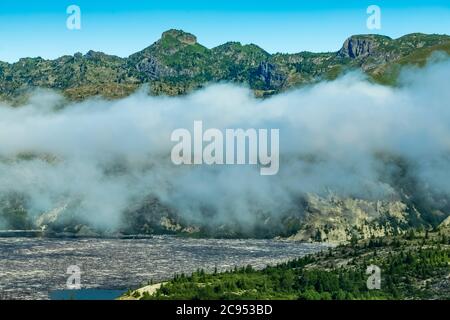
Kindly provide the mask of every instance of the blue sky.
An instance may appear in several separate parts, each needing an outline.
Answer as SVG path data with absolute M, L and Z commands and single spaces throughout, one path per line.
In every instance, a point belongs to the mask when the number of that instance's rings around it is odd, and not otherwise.
M 329 51 L 336 51 L 350 34 L 377 33 L 395 37 L 414 32 L 450 34 L 450 0 L 431 0 L 427 1 L 359 0 L 334 1 L 324 0 L 309 1 L 295 0 L 240 0 L 201 0 L 197 1 L 179 0 L 160 1 L 148 0 L 105 1 L 71 0 L 40 1 L 0 0 L 0 61 L 16 62 L 20 57 L 33 57 L 54 58 L 65 54 L 84 53 L 91 49 L 121 56 L 125 56 L 142 49 L 157 40 L 163 31 L 172 28 L 182 29 L 195 34 L 200 42 L 208 47 L 213 47 L 230 40 L 257 44 L 270 52 Z M 73 3 L 81 8 L 82 30 L 67 30 L 66 25 L 67 14 L 65 9 Z M 366 29 L 367 7 L 374 4 L 381 8 L 381 30 L 370 30 Z

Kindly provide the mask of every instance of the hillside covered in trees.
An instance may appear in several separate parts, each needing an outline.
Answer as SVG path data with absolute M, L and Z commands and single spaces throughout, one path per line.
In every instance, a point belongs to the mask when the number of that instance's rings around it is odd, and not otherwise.
M 221 273 L 207 273 L 203 270 L 199 270 L 191 275 L 180 274 L 162 285 L 154 293 L 130 291 L 126 294 L 132 299 L 185 299 L 189 300 L 228 299 L 296 299 L 317 300 L 388 299 L 450 299 L 450 240 L 448 229 L 432 232 L 425 231 L 419 232 L 410 231 L 407 236 L 368 240 L 338 247 L 275 266 L 270 266 L 262 270 L 255 270 L 250 266 Z M 368 276 L 366 272 L 368 265 L 377 265 L 380 269 L 381 289 L 369 289 L 367 285 Z

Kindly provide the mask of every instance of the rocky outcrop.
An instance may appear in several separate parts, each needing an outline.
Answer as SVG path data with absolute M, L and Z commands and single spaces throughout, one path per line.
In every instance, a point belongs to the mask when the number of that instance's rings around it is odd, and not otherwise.
M 288 238 L 292 240 L 305 241 L 320 241 L 341 243 L 350 241 L 352 238 L 365 239 L 403 233 L 408 229 L 409 225 L 408 219 L 411 213 L 407 205 L 400 201 L 373 201 L 350 198 L 342 198 L 332 195 L 324 198 L 316 195 L 308 195 L 304 220 L 301 224 L 297 233 Z
M 135 67 L 138 72 L 145 75 L 145 77 L 151 80 L 159 79 L 160 77 L 167 76 L 173 73 L 173 71 L 160 63 L 159 63 L 157 59 L 151 56 L 146 56 L 140 60 L 135 63 Z
M 364 58 L 369 56 L 378 54 L 377 50 L 379 49 L 380 45 L 388 43 L 393 40 L 388 37 L 379 36 L 373 35 L 365 35 L 361 36 L 353 36 L 347 39 L 344 43 L 342 47 L 337 54 L 339 57 L 355 59 L 358 58 Z
M 43 230 L 47 229 L 49 225 L 52 225 L 58 222 L 68 207 L 68 204 L 64 204 L 62 205 L 57 207 L 52 210 L 49 211 L 44 213 L 37 218 L 35 222 L 35 225 L 39 228 Z
M 192 34 L 182 31 L 183 30 L 169 29 L 171 30 L 165 31 L 162 35 L 162 39 L 167 39 L 168 37 L 172 37 L 174 38 L 182 43 L 189 45 L 193 45 L 197 43 L 197 37 Z
M 443 232 L 445 234 L 450 235 L 450 216 L 449 216 L 438 226 L 438 230 Z
M 253 76 L 257 81 L 261 81 L 265 89 L 274 88 L 282 88 L 285 83 L 287 77 L 278 70 L 277 66 L 273 64 L 263 60 L 253 74 Z

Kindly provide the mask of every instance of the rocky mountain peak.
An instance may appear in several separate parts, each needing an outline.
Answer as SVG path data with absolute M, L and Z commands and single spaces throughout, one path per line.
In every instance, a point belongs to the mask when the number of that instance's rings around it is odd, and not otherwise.
M 174 38 L 183 43 L 189 45 L 193 45 L 197 43 L 197 37 L 192 34 L 182 31 L 184 30 L 171 29 L 169 30 L 164 32 L 162 35 L 161 39 L 163 39 Z

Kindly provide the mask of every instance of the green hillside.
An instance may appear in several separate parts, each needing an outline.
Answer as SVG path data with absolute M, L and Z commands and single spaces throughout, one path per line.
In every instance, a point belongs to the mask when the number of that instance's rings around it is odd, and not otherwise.
M 271 300 L 276 299 L 299 300 L 408 299 L 450 299 L 449 273 L 450 269 L 450 241 L 447 230 L 439 230 L 434 232 L 411 232 L 407 235 L 374 239 L 337 247 L 333 249 L 260 270 L 255 270 L 250 266 L 227 271 L 222 273 L 199 270 L 191 275 L 176 275 L 173 279 L 158 286 L 158 290 L 146 291 L 145 287 L 139 290 L 129 292 L 121 299 L 166 300 L 176 299 L 187 300 L 229 300 Z M 370 264 L 380 267 L 380 288 L 376 289 L 366 286 L 369 275 L 365 272 Z

